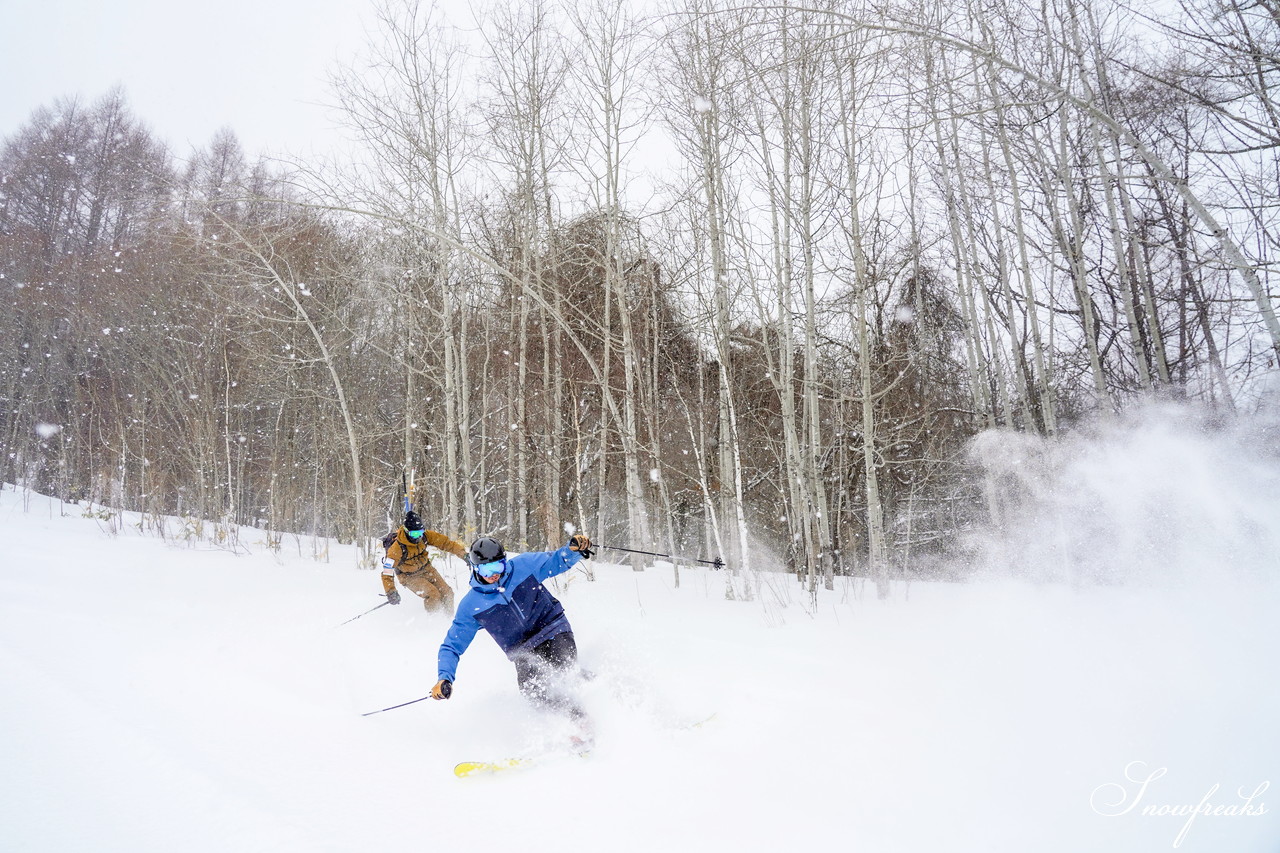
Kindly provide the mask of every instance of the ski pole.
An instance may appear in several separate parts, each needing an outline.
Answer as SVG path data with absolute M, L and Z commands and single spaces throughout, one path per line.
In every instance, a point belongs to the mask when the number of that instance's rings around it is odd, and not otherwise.
M 406 472 L 402 472 L 403 510 L 406 514 L 413 509 L 415 486 L 416 472 L 412 471 Z
M 429 695 L 411 701 L 395 705 L 382 709 L 361 714 L 361 716 L 368 716 L 399 708 L 405 707 L 432 698 L 430 694 Z M 445 685 L 442 689 L 443 694 L 447 700 L 451 694 L 451 686 L 447 681 Z
M 361 716 L 368 716 L 403 707 L 423 701 L 432 697 L 429 695 L 420 698 L 386 708 L 361 714 Z
M 333 627 L 339 627 L 362 617 L 363 616 L 391 603 L 389 599 L 378 605 L 373 608 L 347 620 Z
M 594 547 L 604 549 L 671 559 L 681 559 L 711 565 L 716 568 L 723 568 L 726 564 L 718 557 L 714 560 L 707 560 L 639 550 L 621 547 L 600 545 L 595 545 Z

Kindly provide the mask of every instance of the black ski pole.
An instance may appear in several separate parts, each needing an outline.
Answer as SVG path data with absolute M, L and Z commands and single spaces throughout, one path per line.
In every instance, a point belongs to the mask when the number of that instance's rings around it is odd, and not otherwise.
M 430 694 L 429 695 L 411 701 L 395 705 L 382 709 L 361 714 L 361 716 L 368 716 L 399 708 L 405 707 L 432 698 Z M 450 697 L 451 693 L 451 684 L 447 681 L 441 690 L 446 699 Z
M 362 613 L 333 627 L 339 627 L 362 617 L 363 616 L 391 603 L 390 600 L 388 600 Z
M 361 716 L 368 716 L 403 707 L 423 701 L 432 697 L 429 695 L 420 698 L 386 708 L 361 714 Z
M 681 559 L 711 565 L 716 568 L 723 568 L 726 564 L 718 557 L 714 560 L 708 560 L 686 557 L 614 546 L 596 545 L 594 547 L 604 549 L 651 556 L 670 559 Z

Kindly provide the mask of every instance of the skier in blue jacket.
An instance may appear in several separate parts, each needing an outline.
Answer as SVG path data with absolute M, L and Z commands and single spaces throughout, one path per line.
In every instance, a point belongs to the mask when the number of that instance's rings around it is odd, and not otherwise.
M 520 691 L 535 704 L 563 712 L 579 723 L 585 723 L 585 714 L 564 683 L 576 668 L 577 650 L 572 630 L 561 604 L 541 582 L 568 571 L 582 559 L 593 557 L 588 536 L 575 534 L 566 546 L 554 551 L 526 553 L 508 557 L 499 540 L 484 536 L 472 542 L 467 555 L 472 568 L 469 591 L 460 599 L 454 619 L 438 652 L 438 680 L 430 694 L 436 700 L 449 699 L 459 660 L 481 628 L 489 632 L 515 666 Z

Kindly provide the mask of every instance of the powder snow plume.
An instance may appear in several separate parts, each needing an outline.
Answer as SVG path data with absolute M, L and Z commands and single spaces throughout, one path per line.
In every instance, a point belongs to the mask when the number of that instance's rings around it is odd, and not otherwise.
M 1280 549 L 1280 426 L 1272 416 L 1256 415 L 1225 424 L 1203 409 L 1187 404 L 1150 404 L 1054 439 L 999 430 L 981 433 L 971 445 L 971 457 L 983 476 L 989 523 L 972 533 L 966 545 L 977 568 L 988 573 L 1079 584 L 1135 581 L 1153 585 L 1274 580 L 1275 555 Z

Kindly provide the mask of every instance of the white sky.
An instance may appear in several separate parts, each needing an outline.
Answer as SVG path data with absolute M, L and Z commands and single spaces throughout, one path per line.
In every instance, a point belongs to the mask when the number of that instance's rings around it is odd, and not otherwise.
M 38 106 L 52 103 L 57 97 L 77 94 L 94 101 L 116 84 L 122 84 L 134 112 L 182 158 L 208 141 L 220 127 L 231 127 L 249 153 L 305 153 L 332 147 L 336 134 L 324 103 L 328 101 L 327 73 L 339 60 L 347 61 L 366 43 L 365 28 L 372 25 L 373 0 L 224 0 L 196 3 L 166 0 L 0 0 L 0 33 L 4 34 L 0 58 L 0 138 L 13 134 Z
M 314 157 L 342 153 L 344 133 L 336 126 L 328 77 L 341 64 L 352 64 L 376 37 L 378 0 L 210 0 L 199 3 L 165 0 L 0 0 L 0 141 L 12 135 L 28 121 L 33 111 L 65 96 L 79 96 L 89 103 L 121 84 L 133 113 L 181 159 L 207 144 L 221 127 L 231 128 L 249 156 L 274 155 L 315 162 Z M 422 0 L 424 9 L 434 6 L 442 16 L 438 20 L 471 30 L 484 0 Z M 669 143 L 658 139 L 636 156 L 663 169 L 671 155 Z M 636 191 L 636 205 L 648 206 L 655 191 L 646 183 Z

